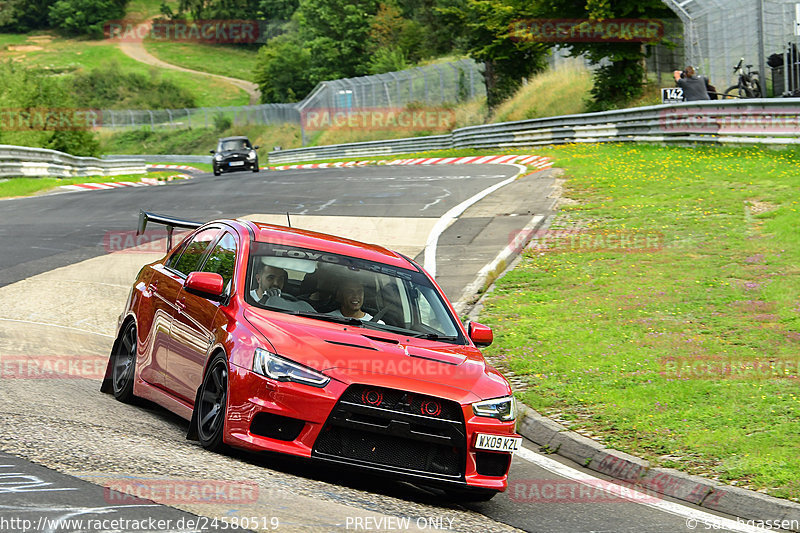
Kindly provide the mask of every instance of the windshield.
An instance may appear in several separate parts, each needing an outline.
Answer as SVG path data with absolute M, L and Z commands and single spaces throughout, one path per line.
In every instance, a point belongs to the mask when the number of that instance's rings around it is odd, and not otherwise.
M 423 273 L 351 257 L 267 243 L 253 243 L 250 254 L 247 280 L 246 301 L 252 305 L 277 311 L 431 339 L 461 344 L 466 343 L 455 321 L 439 293 Z
M 229 140 L 223 141 L 219 143 L 218 151 L 230 151 L 250 149 L 252 148 L 248 140 L 237 139 L 235 140 Z

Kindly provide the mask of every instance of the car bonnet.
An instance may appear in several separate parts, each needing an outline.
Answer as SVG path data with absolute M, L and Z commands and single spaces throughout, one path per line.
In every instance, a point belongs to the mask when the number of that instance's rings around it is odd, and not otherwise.
M 409 337 L 376 330 L 325 322 L 313 319 L 257 309 L 247 309 L 244 314 L 246 320 L 265 337 L 279 355 L 309 367 L 347 384 L 362 383 L 406 390 L 442 397 L 463 403 L 501 396 L 509 392 L 508 384 L 497 372 L 487 366 L 479 350 L 470 345 L 454 345 Z

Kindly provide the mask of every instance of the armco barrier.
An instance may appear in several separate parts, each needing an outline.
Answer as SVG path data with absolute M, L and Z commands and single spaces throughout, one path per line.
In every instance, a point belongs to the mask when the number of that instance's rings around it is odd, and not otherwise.
M 540 145 L 587 142 L 632 142 L 782 144 L 800 144 L 800 99 L 794 98 L 694 102 L 644 107 L 467 127 L 454 130 L 451 134 L 417 138 L 344 144 L 274 151 L 269 154 L 269 163 L 282 164 L 319 159 L 398 154 L 449 148 L 484 148 L 489 149 L 527 147 Z
M 143 174 L 147 171 L 144 159 L 132 158 L 121 160 L 103 160 L 92 157 L 80 157 L 53 150 L 6 145 L 0 145 L 0 177 L 72 177 L 95 176 L 109 176 L 133 174 Z
M 152 163 L 201 163 L 212 164 L 212 156 L 208 155 L 157 155 L 137 155 L 133 156 L 129 155 L 105 155 L 101 156 L 103 160 L 115 161 L 120 160 L 129 159 L 133 157 Z
M 388 155 L 446 149 L 451 147 L 451 135 L 430 136 L 390 140 L 312 147 L 274 151 L 269 153 L 269 163 L 274 164 L 279 164 L 318 159 L 349 157 L 387 156 Z

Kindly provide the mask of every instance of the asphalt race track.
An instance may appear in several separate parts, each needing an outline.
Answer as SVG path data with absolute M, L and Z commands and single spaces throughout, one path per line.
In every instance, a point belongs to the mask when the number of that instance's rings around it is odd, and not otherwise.
M 199 220 L 240 216 L 283 223 L 288 211 L 292 224 L 386 245 L 420 259 L 430 231 L 447 211 L 481 191 L 519 173 L 518 167 L 507 165 L 456 165 L 448 166 L 371 167 L 229 174 L 217 178 L 209 174 L 163 186 L 62 193 L 0 201 L 0 368 L 0 532 L 33 531 L 218 531 L 237 525 L 253 531 L 449 531 L 612 532 L 751 531 L 699 510 L 655 498 L 624 499 L 603 479 L 576 484 L 582 468 L 554 456 L 542 456 L 531 443 L 513 459 L 510 490 L 487 503 L 461 505 L 442 501 L 438 493 L 401 483 L 271 454 L 212 454 L 185 438 L 188 423 L 159 408 L 127 406 L 100 392 L 97 368 L 105 362 L 129 285 L 139 266 L 164 254 L 146 243 L 135 250 L 121 250 L 135 231 L 139 209 Z M 551 178 L 547 170 L 507 185 L 470 208 L 441 235 L 436 258 L 440 282 L 454 301 L 480 266 L 489 262 L 532 217 L 549 215 Z M 26 359 L 50 360 L 70 358 L 90 369 L 76 379 L 16 379 L 5 364 Z M 102 522 L 102 518 L 164 520 L 149 529 Z M 95 518 L 94 523 L 61 527 L 41 518 Z M 137 498 L 124 495 L 133 487 L 145 487 Z

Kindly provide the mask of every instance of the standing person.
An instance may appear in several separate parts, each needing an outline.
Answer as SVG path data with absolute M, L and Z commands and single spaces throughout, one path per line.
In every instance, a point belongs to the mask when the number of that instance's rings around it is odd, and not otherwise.
M 677 86 L 683 89 L 684 99 L 686 101 L 710 100 L 709 96 L 706 79 L 697 76 L 692 66 L 688 66 L 682 71 L 675 70 L 673 74 L 676 82 Z

